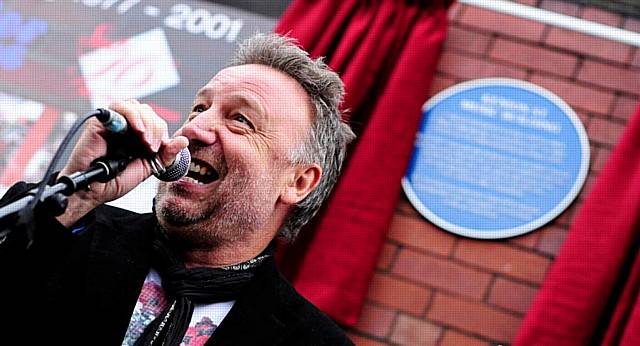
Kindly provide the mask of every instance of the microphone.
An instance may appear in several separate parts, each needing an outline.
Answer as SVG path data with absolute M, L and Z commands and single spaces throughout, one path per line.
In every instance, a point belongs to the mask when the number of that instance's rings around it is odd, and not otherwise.
M 150 158 L 146 158 L 150 166 L 154 176 L 163 181 L 175 181 L 185 176 L 188 172 L 191 160 L 191 155 L 187 148 L 185 148 L 179 152 L 172 164 L 167 167 L 163 165 L 157 155 Z M 128 125 L 125 117 L 114 111 L 98 107 L 96 117 L 109 132 L 122 135 L 126 134 L 129 126 Z

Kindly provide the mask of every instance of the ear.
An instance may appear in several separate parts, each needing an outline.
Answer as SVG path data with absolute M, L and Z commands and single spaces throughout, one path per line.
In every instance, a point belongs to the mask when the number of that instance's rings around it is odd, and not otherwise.
M 318 165 L 314 163 L 314 164 L 302 166 L 297 166 L 294 168 L 293 177 L 286 185 L 280 197 L 282 202 L 292 205 L 300 202 L 312 191 L 316 188 L 320 181 L 322 173 L 322 168 Z

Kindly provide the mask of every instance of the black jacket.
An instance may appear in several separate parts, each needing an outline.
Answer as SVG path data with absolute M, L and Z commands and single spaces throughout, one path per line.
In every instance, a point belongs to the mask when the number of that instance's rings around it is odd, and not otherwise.
M 121 345 L 143 282 L 150 268 L 150 241 L 156 220 L 152 214 L 140 215 L 109 206 L 100 206 L 88 219 L 90 224 L 84 232 L 73 235 L 53 218 L 39 215 L 36 222 L 36 236 L 33 246 L 28 250 L 24 250 L 25 241 L 23 231 L 14 231 L 0 246 L 0 312 L 7 322 L 0 326 L 0 344 L 42 344 L 57 341 L 65 344 L 102 345 Z M 211 337 L 206 345 L 353 345 L 337 325 L 295 291 L 293 287 L 282 277 L 272 263 L 258 275 L 245 294 L 238 298 L 230 311 Z M 27 189 L 27 185 L 20 183 L 15 185 L 0 201 L 0 206 Z

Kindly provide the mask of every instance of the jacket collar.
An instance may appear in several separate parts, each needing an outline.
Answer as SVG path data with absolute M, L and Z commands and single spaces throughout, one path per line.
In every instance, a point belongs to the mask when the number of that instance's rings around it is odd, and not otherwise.
M 142 285 L 150 267 L 151 239 L 155 225 L 155 216 L 150 214 L 120 217 L 112 212 L 106 217 L 99 217 L 96 221 L 96 231 L 91 246 L 89 266 L 93 270 L 87 273 L 87 292 L 91 292 L 95 308 L 102 313 L 100 318 L 102 335 L 114 336 L 113 343 L 109 341 L 103 344 L 118 344 L 123 339 Z M 275 261 L 272 257 L 264 263 L 264 268 L 236 301 L 232 308 L 205 345 L 278 345 L 298 323 L 287 310 L 287 304 L 291 297 L 293 289 L 286 283 L 277 270 Z M 108 276 L 103 273 L 117 273 Z
M 150 267 L 150 248 L 153 227 L 155 220 L 152 215 L 135 215 L 125 214 L 114 208 L 107 215 L 97 215 L 88 261 L 87 284 L 86 291 L 90 296 L 86 300 L 92 302 L 93 306 L 89 308 L 100 312 L 98 319 L 100 331 L 99 335 L 103 335 L 105 339 L 99 344 L 120 344 L 124 337 L 143 283 Z
M 207 345 L 278 345 L 293 328 L 291 324 L 296 322 L 286 318 L 291 314 L 283 313 L 286 309 L 280 286 L 284 284 L 276 268 L 275 262 L 272 258 L 265 263 L 265 267 L 247 289 L 236 302 L 228 314 L 211 337 Z

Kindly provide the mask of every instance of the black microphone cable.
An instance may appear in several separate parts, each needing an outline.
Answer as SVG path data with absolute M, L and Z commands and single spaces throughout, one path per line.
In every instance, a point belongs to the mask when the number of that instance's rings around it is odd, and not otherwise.
M 32 211 L 33 211 L 39 202 L 43 192 L 52 173 L 69 144 L 75 135 L 91 117 L 94 117 L 101 113 L 100 109 L 92 111 L 85 114 L 79 119 L 75 123 L 63 139 L 49 165 L 42 179 L 38 185 L 38 188 L 34 196 L 34 199 L 30 201 L 27 207 Z
M 38 184 L 32 199 L 17 213 L 18 219 L 17 223 L 25 229 L 28 239 L 27 249 L 32 244 L 34 234 L 33 223 L 29 220 L 33 220 L 36 207 L 43 202 L 41 199 L 55 168 L 69 145 L 76 134 L 89 119 L 96 116 L 106 129 L 114 133 L 124 134 L 127 128 L 126 119 L 117 113 L 102 108 L 98 108 L 85 114 L 79 119 L 73 125 L 61 142 L 52 159 L 42 179 Z M 159 179 L 165 181 L 175 181 L 187 174 L 191 159 L 188 149 L 185 148 L 179 152 L 174 161 L 169 167 L 164 167 L 157 156 L 147 159 L 152 169 L 153 174 Z M 0 231 L 0 243 L 2 243 L 5 237 L 11 231 L 8 230 L 4 231 Z M 103 163 L 103 166 L 109 164 Z
M 33 199 L 29 201 L 27 205 L 21 210 L 17 214 L 18 219 L 16 224 L 22 226 L 24 228 L 27 238 L 27 248 L 32 246 L 34 238 L 34 227 L 33 222 L 29 222 L 29 220 L 33 220 L 36 208 L 38 205 L 48 183 L 49 179 L 58 163 L 62 155 L 75 135 L 90 118 L 95 116 L 101 112 L 98 109 L 85 114 L 73 124 L 72 128 L 68 132 L 63 139 L 49 165 L 41 181 L 39 182 Z M 8 229 L 0 232 L 0 243 L 4 242 L 11 230 Z

